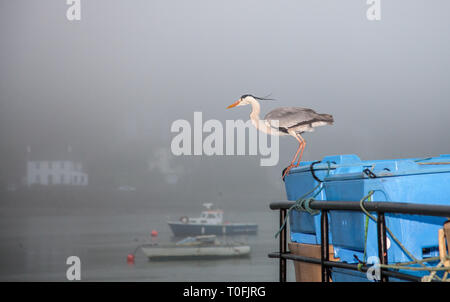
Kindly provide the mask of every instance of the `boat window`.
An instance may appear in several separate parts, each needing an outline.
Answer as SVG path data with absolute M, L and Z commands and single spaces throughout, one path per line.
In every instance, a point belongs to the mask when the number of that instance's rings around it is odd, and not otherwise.
M 207 218 L 214 218 L 217 217 L 213 214 L 208 214 Z

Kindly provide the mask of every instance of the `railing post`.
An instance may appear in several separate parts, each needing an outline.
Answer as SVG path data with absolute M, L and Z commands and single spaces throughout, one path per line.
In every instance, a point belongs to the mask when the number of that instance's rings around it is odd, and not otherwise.
M 321 215 L 321 264 L 322 278 L 322 282 L 329 282 L 330 276 L 330 269 L 329 267 L 324 265 L 324 262 L 329 260 L 329 244 L 328 223 L 328 211 L 326 210 L 322 210 Z
M 378 256 L 380 260 L 380 264 L 388 264 L 387 245 L 386 229 L 385 216 L 383 212 L 378 212 L 377 223 L 377 229 L 378 251 Z M 380 268 L 380 281 L 383 282 L 387 282 L 389 281 L 388 276 L 384 275 L 382 270 Z
M 287 233 L 286 228 L 287 230 L 287 224 L 281 231 L 279 235 L 279 249 L 280 257 L 279 262 L 280 260 L 279 267 L 279 278 L 280 282 L 286 282 L 286 259 L 282 258 L 281 255 L 286 253 L 287 247 Z M 287 213 L 286 209 L 280 209 L 280 228 L 281 228 L 284 222 Z

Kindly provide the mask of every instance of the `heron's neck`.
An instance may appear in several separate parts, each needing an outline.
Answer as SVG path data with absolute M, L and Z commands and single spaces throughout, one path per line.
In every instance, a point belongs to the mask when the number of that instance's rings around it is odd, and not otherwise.
M 252 106 L 252 110 L 250 114 L 250 118 L 254 126 L 261 131 L 262 131 L 268 134 L 272 134 L 271 128 L 267 126 L 265 122 L 261 120 L 259 115 L 260 113 L 260 103 L 256 100 L 250 100 L 251 106 Z
M 252 121 L 259 121 L 260 119 L 259 115 L 260 113 L 260 105 L 258 101 L 254 100 L 250 100 L 250 101 L 252 108 L 252 112 L 250 113 L 250 117 Z

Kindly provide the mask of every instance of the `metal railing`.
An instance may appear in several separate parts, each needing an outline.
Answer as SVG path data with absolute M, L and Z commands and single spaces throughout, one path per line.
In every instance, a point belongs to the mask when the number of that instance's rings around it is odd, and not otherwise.
M 279 234 L 279 251 L 274 253 L 268 254 L 269 258 L 279 258 L 279 282 L 286 282 L 286 260 L 291 260 L 321 265 L 322 282 L 329 282 L 331 278 L 331 267 L 366 272 L 371 266 L 329 260 L 329 240 L 328 211 L 355 211 L 362 212 L 360 202 L 350 201 L 310 201 L 309 208 L 321 211 L 321 242 L 320 246 L 321 254 L 321 259 L 296 255 L 287 252 L 287 225 L 283 228 Z M 388 264 L 388 254 L 386 242 L 386 234 L 385 213 L 407 214 L 427 216 L 450 217 L 450 206 L 422 204 L 416 204 L 397 202 L 363 202 L 363 207 L 369 212 L 376 212 L 378 217 L 377 220 L 377 233 L 378 255 L 381 264 Z M 383 268 L 380 268 L 380 282 L 389 281 L 389 277 L 410 281 L 421 281 L 421 277 L 411 275 Z M 292 201 L 283 201 L 269 204 L 271 209 L 280 211 L 279 219 L 281 228 L 285 220 L 287 214 L 287 210 L 296 203 Z

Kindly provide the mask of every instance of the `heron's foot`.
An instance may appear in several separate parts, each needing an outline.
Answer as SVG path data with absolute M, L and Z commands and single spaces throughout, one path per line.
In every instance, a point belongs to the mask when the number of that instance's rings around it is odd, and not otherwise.
M 294 164 L 292 163 L 287 167 L 286 167 L 283 173 L 282 178 L 283 180 L 283 182 L 286 176 L 287 175 L 288 175 L 290 170 L 294 167 Z

